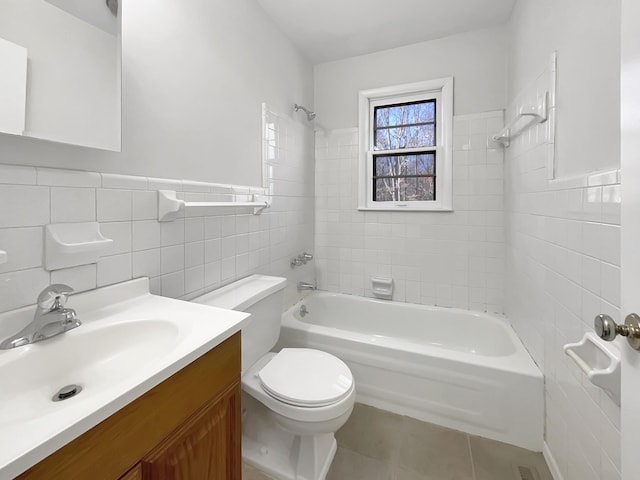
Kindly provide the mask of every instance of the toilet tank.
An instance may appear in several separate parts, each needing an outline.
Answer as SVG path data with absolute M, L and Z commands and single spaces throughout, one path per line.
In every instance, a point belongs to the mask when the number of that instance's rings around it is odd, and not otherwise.
M 286 285 L 286 278 L 261 275 L 252 275 L 192 300 L 194 302 L 221 308 L 243 311 L 251 314 L 249 322 L 242 330 L 242 372 L 246 370 L 271 349 L 276 343 L 280 334 L 281 316 L 283 312 L 283 291 Z

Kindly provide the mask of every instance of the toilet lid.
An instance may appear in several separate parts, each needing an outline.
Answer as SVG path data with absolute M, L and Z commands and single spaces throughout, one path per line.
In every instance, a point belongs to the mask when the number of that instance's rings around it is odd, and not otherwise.
M 353 384 L 353 377 L 348 367 L 343 361 L 328 353 L 317 350 L 302 348 L 285 348 L 272 358 L 258 373 L 263 389 L 269 394 L 279 400 L 295 406 L 318 407 L 334 404 L 349 394 Z

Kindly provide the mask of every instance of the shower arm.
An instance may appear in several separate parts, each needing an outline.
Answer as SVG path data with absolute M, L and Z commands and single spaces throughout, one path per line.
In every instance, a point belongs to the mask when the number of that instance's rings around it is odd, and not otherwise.
M 304 111 L 307 116 L 308 121 L 310 121 L 314 119 L 316 115 L 316 113 L 312 111 L 301 105 L 295 104 L 294 105 L 295 112 L 297 112 L 300 110 Z

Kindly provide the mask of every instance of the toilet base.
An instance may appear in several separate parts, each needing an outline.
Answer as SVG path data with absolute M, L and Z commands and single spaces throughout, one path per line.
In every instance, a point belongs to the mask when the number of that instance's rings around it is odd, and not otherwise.
M 243 414 L 242 457 L 246 463 L 280 480 L 325 480 L 337 449 L 337 443 L 333 433 L 319 433 L 312 435 L 299 435 L 283 429 L 265 407 L 248 395 L 243 394 Z
M 252 466 L 275 478 L 285 480 L 325 480 L 337 449 L 337 443 L 333 435 L 323 435 L 323 437 L 331 437 L 326 441 L 321 441 L 322 445 L 317 445 L 314 449 L 315 462 L 309 458 L 298 458 L 298 465 L 294 465 L 291 452 L 263 445 L 252 439 L 243 436 L 242 443 L 242 453 L 243 461 Z M 297 439 L 320 440 L 316 437 L 298 437 Z

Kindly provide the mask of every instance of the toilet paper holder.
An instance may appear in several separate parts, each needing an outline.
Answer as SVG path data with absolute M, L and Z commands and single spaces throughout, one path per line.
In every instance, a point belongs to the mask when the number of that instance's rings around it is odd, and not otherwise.
M 619 406 L 620 402 L 621 382 L 621 376 L 620 372 L 621 368 L 620 353 L 616 347 L 610 344 L 606 344 L 600 340 L 596 334 L 592 332 L 587 332 L 579 342 L 564 345 L 564 351 L 578 366 L 588 378 L 590 382 L 604 390 Z

